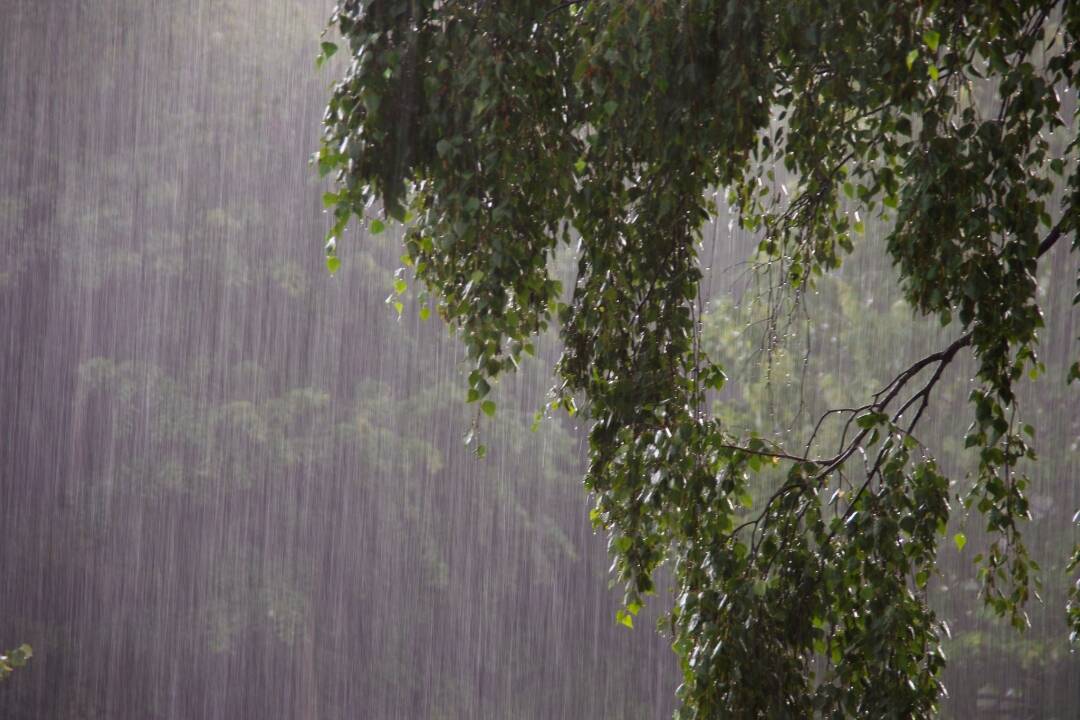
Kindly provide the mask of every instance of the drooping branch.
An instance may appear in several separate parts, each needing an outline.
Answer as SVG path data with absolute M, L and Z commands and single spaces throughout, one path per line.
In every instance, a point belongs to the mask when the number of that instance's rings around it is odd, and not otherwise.
M 874 426 L 863 427 L 849 442 L 845 438 L 852 423 L 864 412 L 883 412 L 897 398 L 915 377 L 928 367 L 936 364 L 933 374 L 925 384 L 905 401 L 892 415 L 890 424 L 896 427 L 906 411 L 918 402 L 918 408 L 904 431 L 910 437 L 929 404 L 932 391 L 960 351 L 972 343 L 974 331 L 969 330 L 944 348 L 921 358 L 901 372 L 882 388 L 873 394 L 871 402 L 855 408 L 834 408 L 824 412 L 817 422 L 802 456 L 779 451 L 769 451 L 725 444 L 725 449 L 796 463 L 808 463 L 821 468 L 811 479 L 796 483 L 785 483 L 768 498 L 760 514 L 756 518 L 740 524 L 731 533 L 732 537 L 749 526 L 754 526 L 754 534 L 766 522 L 773 505 L 788 493 L 818 486 L 833 473 L 839 471 L 855 452 L 859 451 Z M 809 457 L 812 446 L 825 420 L 836 413 L 848 413 L 849 417 L 844 426 L 840 448 L 836 455 L 824 460 Z M 875 459 L 874 465 L 867 469 L 867 477 L 852 497 L 848 512 L 870 484 L 880 468 L 885 456 L 884 451 L 880 451 Z M 1044 256 L 1063 235 L 1064 217 L 1047 235 L 1039 245 L 1037 258 Z

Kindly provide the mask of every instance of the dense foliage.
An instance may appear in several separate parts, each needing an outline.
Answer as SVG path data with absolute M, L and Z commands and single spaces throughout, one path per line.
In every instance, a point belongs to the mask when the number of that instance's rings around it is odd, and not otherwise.
M 532 351 L 532 338 L 556 321 L 565 344 L 553 403 L 590 421 L 590 463 L 585 481 L 627 592 L 620 620 L 631 626 L 661 564 L 671 565 L 676 599 L 669 621 L 684 675 L 682 717 L 931 716 L 941 697 L 943 623 L 928 604 L 926 591 L 950 517 L 951 480 L 920 439 L 919 424 L 950 365 L 970 352 L 976 363 L 966 444 L 975 460 L 962 502 L 984 518 L 988 536 L 976 573 L 987 608 L 1022 628 L 1037 569 L 1021 538 L 1036 428 L 1018 418 L 1017 381 L 1046 369 L 1035 351 L 1043 321 L 1036 278 L 1040 260 L 1064 237 L 1077 249 L 1076 89 L 1080 84 L 1080 7 L 1076 3 L 1007 1 L 978 3 L 857 1 L 446 3 L 429 0 L 345 0 L 331 20 L 348 44 L 348 65 L 329 102 L 318 166 L 340 182 L 323 200 L 337 217 L 327 245 L 329 269 L 340 268 L 338 240 L 354 214 L 378 232 L 384 222 L 370 214 L 374 200 L 406 225 L 403 262 L 432 294 L 437 313 L 459 331 L 472 359 L 469 398 L 492 416 L 491 385 Z M 885 246 L 911 307 L 957 329 L 951 339 L 851 403 L 824 411 L 807 436 L 761 437 L 742 433 L 709 407 L 726 380 L 724 370 L 703 348 L 700 243 L 703 224 L 726 214 L 759 239 L 757 260 L 776 278 L 764 324 L 767 350 L 819 276 L 839 267 L 873 220 L 888 226 Z M 578 267 L 569 298 L 550 268 L 558 246 L 577 243 Z M 1080 632 L 1080 598 L 1074 590 L 1068 617 Z

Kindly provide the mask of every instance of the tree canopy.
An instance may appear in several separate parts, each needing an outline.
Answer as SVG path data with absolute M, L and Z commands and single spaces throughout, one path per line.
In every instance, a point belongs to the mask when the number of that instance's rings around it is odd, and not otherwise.
M 1021 0 L 969 3 L 868 0 L 628 1 L 455 3 L 432 0 L 344 0 L 330 19 L 347 44 L 348 63 L 330 98 L 317 165 L 339 183 L 323 200 L 336 219 L 327 243 L 329 269 L 340 266 L 338 242 L 353 215 L 379 232 L 374 203 L 405 226 L 403 263 L 431 295 L 438 314 L 459 332 L 472 360 L 467 399 L 494 416 L 491 385 L 531 353 L 535 335 L 556 324 L 564 344 L 552 406 L 586 418 L 590 428 L 586 487 L 596 500 L 592 521 L 606 530 L 626 596 L 619 620 L 631 626 L 662 565 L 669 565 L 676 599 L 668 620 L 685 679 L 679 691 L 681 717 L 929 717 L 940 703 L 945 626 L 928 605 L 926 592 L 951 512 L 951 481 L 920 440 L 919 425 L 951 363 L 970 352 L 978 370 L 964 442 L 978 459 L 961 498 L 983 517 L 991 539 L 975 570 L 988 608 L 1022 628 L 1038 570 L 1024 546 L 1020 525 L 1029 516 L 1024 462 L 1034 460 L 1034 428 L 1018 417 L 1015 384 L 1045 369 L 1036 351 L 1042 319 L 1036 276 L 1040 260 L 1062 239 L 1077 250 L 1077 89 L 1080 84 L 1080 4 Z M 905 369 L 856 406 L 832 408 L 797 445 L 737 433 L 710 410 L 727 377 L 702 345 L 701 228 L 725 215 L 760 238 L 757 259 L 780 279 L 766 332 L 862 240 L 868 221 L 885 224 L 887 250 L 908 304 L 954 329 L 954 339 Z M 552 260 L 560 246 L 576 247 L 577 277 L 565 294 Z M 1074 590 L 1067 617 L 1080 633 L 1080 591 Z M 1054 383 L 1080 378 L 1076 363 Z

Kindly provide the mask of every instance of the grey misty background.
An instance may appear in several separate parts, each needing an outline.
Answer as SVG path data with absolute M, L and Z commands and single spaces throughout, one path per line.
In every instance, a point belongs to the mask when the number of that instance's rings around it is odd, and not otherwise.
M 312 63 L 331 3 L 239 0 L 140 1 L 4 0 L 0 19 L 0 650 L 28 641 L 36 656 L 0 688 L 0 718 L 655 718 L 671 716 L 679 671 L 666 639 L 651 627 L 668 600 L 661 595 L 630 632 L 613 621 L 621 595 L 610 589 L 604 538 L 591 531 L 581 485 L 584 429 L 563 416 L 529 427 L 547 389 L 558 342 L 545 337 L 538 358 L 497 390 L 498 415 L 480 426 L 490 455 L 478 462 L 461 443 L 476 410 L 464 404 L 463 352 L 436 320 L 421 323 L 411 290 L 400 321 L 387 303 L 401 251 L 392 231 L 374 238 L 352 229 L 342 246 L 343 268 L 332 279 L 324 269 L 321 185 L 307 159 L 317 147 L 322 106 L 340 58 L 318 72 Z M 1063 559 L 1077 536 L 1080 411 L 1061 381 L 1080 323 L 1068 312 L 1073 272 L 1063 243 L 1044 270 L 1046 377 L 1025 389 L 1022 410 L 1040 431 L 1027 538 L 1045 573 L 1044 604 L 1030 606 L 1032 628 L 1018 636 L 981 611 L 969 563 L 983 538 L 957 505 L 957 526 L 970 537 L 966 551 L 945 546 L 933 601 L 950 623 L 949 718 L 1080 718 L 1080 662 L 1069 652 L 1063 618 Z M 957 330 L 911 323 L 885 258 L 872 246 L 808 299 L 809 317 L 793 315 L 795 338 L 766 365 L 754 330 L 759 290 L 742 265 L 755 243 L 722 220 L 705 231 L 706 292 L 712 300 L 704 337 L 734 380 L 716 407 L 734 427 L 799 431 L 812 413 L 882 385 L 908 360 L 936 347 Z M 959 368 L 922 432 L 959 478 L 967 461 L 961 448 L 970 368 Z

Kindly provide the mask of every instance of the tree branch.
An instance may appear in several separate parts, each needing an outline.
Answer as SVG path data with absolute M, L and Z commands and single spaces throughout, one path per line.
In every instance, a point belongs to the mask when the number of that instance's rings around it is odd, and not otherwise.
M 838 408 L 828 410 L 820 417 L 806 446 L 805 456 L 801 457 L 778 451 L 756 451 L 726 444 L 722 448 L 794 462 L 808 462 L 825 467 L 812 478 L 800 483 L 785 483 L 770 496 L 758 517 L 740 524 L 731 533 L 732 537 L 742 529 L 753 525 L 752 538 L 766 522 L 772 505 L 781 497 L 789 492 L 817 485 L 830 474 L 839 470 L 853 454 L 861 448 L 862 441 L 870 432 L 869 428 L 863 429 L 848 443 L 846 439 L 847 431 L 860 412 L 867 410 L 879 412 L 885 409 L 922 370 L 932 364 L 938 363 L 931 378 L 894 413 L 891 422 L 896 425 L 908 409 L 918 401 L 919 406 L 905 432 L 910 436 L 929 403 L 930 394 L 943 375 L 945 369 L 953 360 L 961 349 L 971 344 L 974 330 L 970 330 L 943 349 L 926 356 L 915 362 L 873 395 L 873 403 L 856 408 Z M 834 413 L 851 413 L 845 424 L 838 454 L 827 460 L 814 460 L 809 457 L 810 449 L 825 419 Z M 884 456 L 883 451 L 878 454 L 873 467 L 867 469 L 867 477 L 853 497 L 844 516 L 846 517 L 879 470 Z M 1063 234 L 1064 217 L 1040 243 L 1037 256 L 1040 258 L 1050 250 Z M 752 547 L 756 551 L 756 542 L 752 541 Z M 828 536 L 833 537 L 835 531 Z

